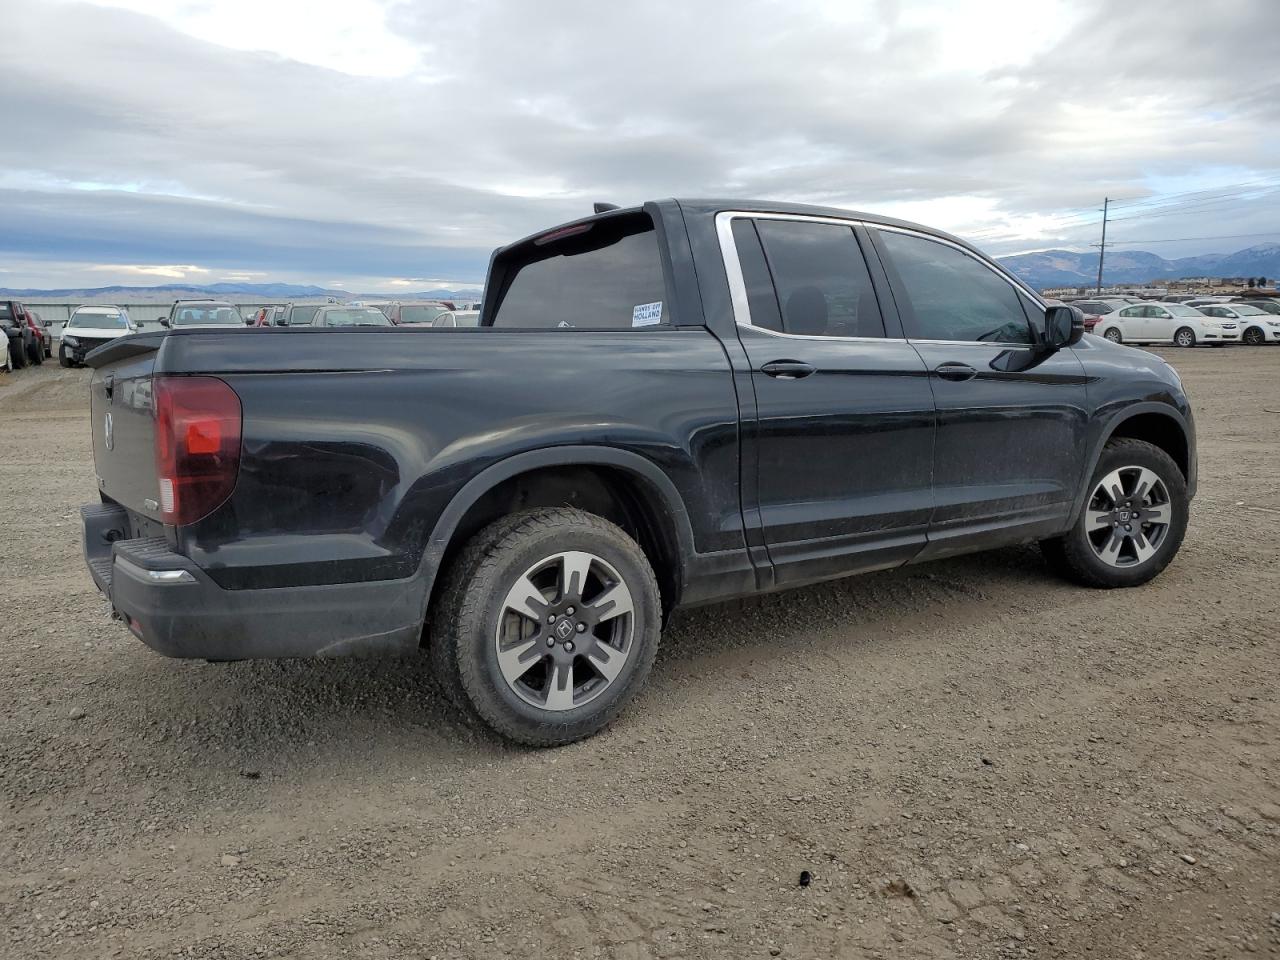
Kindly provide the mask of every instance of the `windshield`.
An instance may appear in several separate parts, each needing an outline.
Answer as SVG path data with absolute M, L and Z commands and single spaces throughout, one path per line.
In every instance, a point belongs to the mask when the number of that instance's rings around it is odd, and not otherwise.
M 118 312 L 77 312 L 67 322 L 67 329 L 84 328 L 127 329 L 128 325 L 123 315 Z
M 1198 309 L 1180 304 L 1163 304 L 1163 306 L 1172 316 L 1189 317 L 1200 317 L 1205 316 Z
M 357 308 L 355 309 L 338 309 L 326 310 L 320 318 L 324 326 L 337 327 L 364 326 L 392 326 L 391 321 L 379 310 L 372 308 Z
M 446 312 L 443 307 L 435 305 L 405 305 L 401 307 L 400 318 L 400 323 L 428 323 L 432 321 L 438 316 Z
M 176 326 L 210 324 L 243 325 L 243 319 L 235 308 L 227 305 L 181 306 L 173 321 Z
M 1228 307 L 1239 315 L 1248 315 L 1253 316 L 1262 315 L 1266 315 L 1267 311 L 1263 310 L 1258 307 L 1251 305 L 1237 304 L 1233 304 Z

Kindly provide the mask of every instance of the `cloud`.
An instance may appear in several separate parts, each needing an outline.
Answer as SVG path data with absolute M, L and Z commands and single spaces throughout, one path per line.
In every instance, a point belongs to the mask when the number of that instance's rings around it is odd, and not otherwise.
M 702 3 L 590 4 L 578 0 L 431 2 L 359 0 L 338 10 L 297 1 L 181 4 L 128 0 L 98 5 L 45 0 L 0 0 L 8 50 L 0 106 L 10 135 L 0 140 L 0 206 L 17 229 L 0 234 L 0 249 L 12 263 L 83 264 L 191 263 L 230 275 L 247 271 L 322 283 L 436 275 L 480 280 L 492 247 L 589 211 L 592 200 L 627 203 L 667 196 L 748 196 L 813 202 L 895 213 L 979 238 L 994 251 L 1092 243 L 1100 200 L 1280 177 L 1280 50 L 1280 33 L 1257 1 L 1132 1 L 912 0 L 740 0 Z M 1280 228 L 1280 197 L 1266 196 L 1161 218 L 1116 223 L 1114 240 L 1243 234 Z M 1166 255 L 1201 252 L 1194 244 L 1159 248 Z
M 193 265 L 148 265 L 126 264 L 96 264 L 87 268 L 93 272 L 108 273 L 130 277 L 140 277 L 174 279 L 197 279 L 210 273 L 208 269 Z

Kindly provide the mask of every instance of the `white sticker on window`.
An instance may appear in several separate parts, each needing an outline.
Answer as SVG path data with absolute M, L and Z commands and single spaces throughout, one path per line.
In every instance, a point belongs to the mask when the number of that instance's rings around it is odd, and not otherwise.
M 661 324 L 663 302 L 657 302 L 637 305 L 633 307 L 632 327 L 643 327 Z

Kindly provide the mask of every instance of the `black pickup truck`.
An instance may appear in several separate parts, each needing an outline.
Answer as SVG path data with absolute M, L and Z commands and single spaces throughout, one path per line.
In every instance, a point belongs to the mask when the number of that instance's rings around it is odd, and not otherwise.
M 85 554 L 95 581 L 140 640 L 166 655 L 222 660 L 400 651 L 427 647 L 446 690 L 505 736 L 534 745 L 565 743 L 599 730 L 636 691 L 651 668 L 665 616 L 676 608 L 1034 540 L 1053 567 L 1086 586 L 1131 587 L 1157 575 L 1180 548 L 1197 479 L 1192 413 L 1176 372 L 1159 357 L 1083 334 L 1079 311 L 1052 306 L 965 242 L 922 226 L 843 210 L 768 203 L 667 200 L 598 214 L 501 247 L 491 259 L 480 326 L 443 331 L 389 328 L 172 330 L 123 338 L 92 353 L 92 431 L 101 502 L 83 508 Z

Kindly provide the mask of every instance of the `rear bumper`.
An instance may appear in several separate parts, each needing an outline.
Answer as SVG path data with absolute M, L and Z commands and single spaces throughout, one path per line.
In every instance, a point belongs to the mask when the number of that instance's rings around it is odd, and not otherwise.
M 398 653 L 418 648 L 425 609 L 426 587 L 421 575 L 406 579 L 260 590 L 224 590 L 187 558 L 171 551 L 163 538 L 120 539 L 130 529 L 124 509 L 107 503 L 81 507 L 85 557 L 93 580 L 131 631 L 153 650 L 172 657 L 223 660 Z

